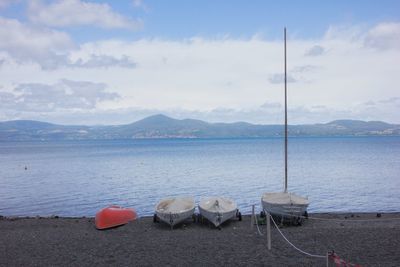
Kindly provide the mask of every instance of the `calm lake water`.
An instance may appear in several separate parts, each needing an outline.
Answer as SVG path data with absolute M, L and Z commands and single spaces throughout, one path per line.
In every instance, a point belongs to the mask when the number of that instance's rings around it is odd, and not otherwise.
M 284 163 L 283 140 L 279 138 L 262 139 L 139 140 L 87 141 L 37 142 L 0 142 L 0 215 L 31 215 L 92 216 L 102 207 L 111 204 L 135 207 L 140 216 L 153 214 L 154 206 L 161 198 L 180 195 L 194 195 L 197 202 L 204 196 L 223 195 L 235 199 L 243 213 L 250 213 L 252 203 L 260 207 L 260 198 L 264 191 L 281 191 L 283 187 Z M 310 198 L 309 210 L 313 212 L 366 211 L 400 211 L 400 137 L 333 137 L 328 138 L 289 138 L 289 190 Z

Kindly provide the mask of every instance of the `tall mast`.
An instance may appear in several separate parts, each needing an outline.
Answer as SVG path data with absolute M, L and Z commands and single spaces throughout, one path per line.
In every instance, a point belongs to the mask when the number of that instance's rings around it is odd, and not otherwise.
M 287 166 L 288 152 L 288 135 L 287 116 L 287 68 L 286 49 L 286 26 L 284 29 L 284 77 L 285 97 L 285 188 L 284 192 L 287 192 L 287 182 L 288 170 Z

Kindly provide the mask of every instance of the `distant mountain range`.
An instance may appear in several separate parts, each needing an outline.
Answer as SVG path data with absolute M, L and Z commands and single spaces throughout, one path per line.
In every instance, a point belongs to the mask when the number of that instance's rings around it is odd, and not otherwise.
M 162 115 L 154 115 L 130 124 L 114 126 L 71 126 L 59 125 L 36 121 L 20 120 L 0 122 L 0 141 L 13 140 L 66 140 L 119 139 L 162 138 L 236 138 L 247 137 L 254 138 L 283 136 L 284 132 L 284 125 L 259 125 L 242 122 L 230 123 L 210 123 L 199 120 L 190 119 L 178 120 Z M 400 125 L 390 124 L 379 121 L 338 120 L 323 124 L 291 125 L 288 126 L 290 136 L 387 136 L 400 135 Z

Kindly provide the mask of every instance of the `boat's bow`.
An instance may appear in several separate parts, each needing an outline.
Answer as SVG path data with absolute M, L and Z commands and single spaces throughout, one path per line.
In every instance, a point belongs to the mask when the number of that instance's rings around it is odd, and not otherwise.
M 156 205 L 155 210 L 156 214 L 156 218 L 158 218 L 169 225 L 173 226 L 181 222 L 190 217 L 194 214 L 195 206 L 194 197 L 175 197 L 163 199 Z
M 200 214 L 217 227 L 226 221 L 236 216 L 238 211 L 237 208 L 237 204 L 232 199 L 224 197 L 209 197 L 201 200 L 199 204 L 199 208 Z

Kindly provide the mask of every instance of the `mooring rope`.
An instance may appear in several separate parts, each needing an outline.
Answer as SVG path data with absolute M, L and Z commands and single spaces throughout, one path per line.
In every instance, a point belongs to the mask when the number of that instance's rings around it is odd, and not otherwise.
M 346 222 L 377 222 L 395 220 L 400 220 L 400 217 L 396 218 L 386 218 L 366 219 L 340 219 L 315 217 L 310 216 L 296 215 L 286 213 L 282 213 L 282 212 L 276 215 L 281 215 L 299 218 L 326 221 Z
M 254 218 L 256 222 L 256 225 L 259 235 L 262 236 L 264 235 L 261 231 L 258 224 L 258 219 L 256 215 L 254 213 Z
M 320 255 L 309 253 L 301 249 L 296 246 L 291 242 L 288 239 L 282 232 L 279 228 L 272 216 L 271 214 L 267 213 L 266 214 L 266 220 L 268 215 L 271 220 L 280 234 L 288 244 L 292 246 L 294 249 L 303 254 L 312 257 L 318 258 L 331 259 L 337 264 L 344 264 L 347 266 L 355 266 L 355 267 L 359 266 L 359 265 L 347 262 L 342 259 L 340 259 L 338 255 L 337 256 L 334 252 L 328 253 L 326 254 L 328 255 Z M 254 213 L 253 215 L 256 221 L 257 230 L 259 235 L 264 236 L 265 234 L 261 232 L 259 226 L 257 217 Z M 306 218 L 303 216 L 295 216 L 298 217 L 302 217 Z M 294 215 L 286 214 L 287 215 L 293 216 Z M 397 218 L 390 218 L 393 219 L 399 219 Z M 360 221 L 366 221 L 364 220 L 357 220 Z M 282 216 L 285 213 L 281 213 Z M 317 219 L 321 219 L 319 218 L 314 218 Z M 323 219 L 325 218 L 320 218 Z
M 276 228 L 281 235 L 286 241 L 287 242 L 295 249 L 300 252 L 311 257 L 321 258 L 325 258 L 328 256 L 324 255 L 320 255 L 312 254 L 302 250 L 294 245 L 295 244 L 291 243 L 281 231 L 274 220 L 272 216 L 268 213 L 267 212 L 267 216 L 269 216 L 274 224 Z

